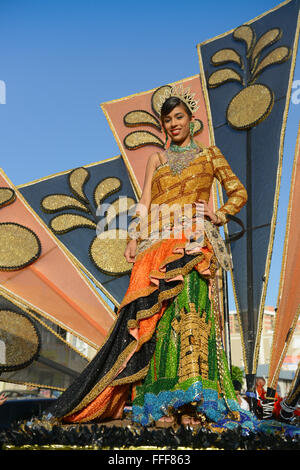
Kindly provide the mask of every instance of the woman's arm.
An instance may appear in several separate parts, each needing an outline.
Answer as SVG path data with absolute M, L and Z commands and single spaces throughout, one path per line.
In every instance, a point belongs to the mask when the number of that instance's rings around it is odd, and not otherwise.
M 144 183 L 141 197 L 138 205 L 144 206 L 146 210 L 146 213 L 140 215 L 145 216 L 148 212 L 150 207 L 151 201 L 151 190 L 153 173 L 159 165 L 160 161 L 158 153 L 154 153 L 149 156 L 146 168 L 145 175 Z
M 210 154 L 214 170 L 214 175 L 225 189 L 228 199 L 224 205 L 218 209 L 215 213 L 221 224 L 227 223 L 226 214 L 234 215 L 239 212 L 246 203 L 248 198 L 246 189 L 232 170 L 227 161 L 218 147 L 214 146 L 210 148 Z
M 139 202 L 136 208 L 136 214 L 142 218 L 147 216 L 150 207 L 151 201 L 151 190 L 152 180 L 153 174 L 155 170 L 160 163 L 158 152 L 150 155 L 147 163 L 143 188 L 141 197 Z M 124 254 L 124 255 L 128 263 L 134 263 L 136 254 L 137 243 L 137 239 L 132 239 L 128 241 Z

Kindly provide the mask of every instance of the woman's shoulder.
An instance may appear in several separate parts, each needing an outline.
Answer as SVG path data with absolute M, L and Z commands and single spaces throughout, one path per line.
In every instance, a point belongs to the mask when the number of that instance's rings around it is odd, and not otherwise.
M 206 157 L 208 159 L 212 162 L 218 161 L 225 160 L 225 159 L 224 155 L 222 151 L 218 146 L 214 145 L 203 145 L 202 155 L 203 153 Z
M 205 157 L 209 160 L 211 155 L 214 155 L 214 146 L 207 145 L 197 139 L 194 139 L 194 141 L 197 145 L 199 149 L 199 157 Z
M 195 139 L 195 141 L 202 152 L 204 152 L 209 153 L 214 155 L 215 154 L 222 154 L 220 148 L 215 145 L 207 145 L 200 141 Z
M 155 169 L 164 163 L 166 159 L 165 156 L 165 152 L 163 151 L 156 151 L 148 156 L 148 160 L 147 165 L 151 166 Z

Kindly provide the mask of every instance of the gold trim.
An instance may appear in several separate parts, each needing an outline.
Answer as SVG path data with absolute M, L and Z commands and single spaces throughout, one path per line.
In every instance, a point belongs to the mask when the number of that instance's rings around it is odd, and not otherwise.
M 210 146 L 216 146 L 213 126 L 212 115 L 209 98 L 208 92 L 208 88 L 204 85 L 206 81 L 205 73 L 203 63 L 199 45 L 197 45 L 198 57 L 200 72 L 200 80 L 204 98 L 206 109 L 208 122 L 208 126 L 210 137 Z M 224 204 L 224 200 L 223 196 L 222 189 L 220 182 L 215 178 L 212 193 L 214 211 L 218 206 L 218 194 L 221 208 Z M 219 301 L 222 308 L 223 316 L 224 314 L 223 292 L 224 290 L 223 281 L 220 267 L 218 278 L 218 285 Z M 225 237 L 228 238 L 228 228 L 226 224 L 223 226 Z M 229 271 L 231 276 L 232 284 L 234 287 L 233 273 L 232 269 Z M 238 310 L 237 296 L 234 290 L 235 302 Z M 228 245 L 228 252 L 232 260 L 231 249 Z
M 96 350 L 100 346 L 94 343 L 75 332 L 61 322 L 54 318 L 50 315 L 44 312 L 44 311 L 25 301 L 2 285 L 0 285 L 0 295 L 2 295 L 17 305 L 21 308 L 24 309 L 28 308 L 47 319 L 56 324 L 71 334 L 84 342 Z
M 19 450 L 23 451 L 30 450 L 38 451 L 49 450 L 53 451 L 57 450 L 61 450 L 86 451 L 84 450 L 93 451 L 105 450 L 134 451 L 143 451 L 147 450 L 154 451 L 163 451 L 170 450 L 170 447 L 147 446 L 135 446 L 119 447 L 115 446 L 111 447 L 108 446 L 104 447 L 96 445 L 88 445 L 84 446 L 76 445 L 52 444 L 39 445 L 35 444 L 31 444 L 18 446 L 14 445 L 7 444 L 3 444 L 2 450 L 9 451 Z M 191 450 L 193 451 L 198 450 L 208 451 L 211 450 L 226 450 L 221 447 L 206 447 L 202 448 L 198 447 L 187 447 L 179 446 L 174 448 L 183 452 Z M 239 448 L 236 450 L 245 450 L 240 448 Z
M 281 131 L 279 153 L 276 187 L 274 198 L 273 213 L 271 224 L 269 245 L 266 259 L 265 280 L 262 291 L 258 317 L 258 327 L 254 351 L 253 363 L 253 367 L 251 371 L 248 370 L 245 352 L 245 346 L 244 339 L 241 328 L 241 337 L 243 346 L 245 373 L 256 373 L 262 328 L 262 324 L 267 287 L 270 271 L 271 259 L 275 233 L 274 235 L 277 215 L 282 165 L 284 136 L 285 132 L 293 79 L 299 38 L 300 16 L 299 11 L 295 34 L 288 87 L 286 97 L 286 102 Z M 214 134 L 210 104 L 201 54 L 201 47 L 209 43 L 233 33 L 236 27 L 229 31 L 199 44 L 197 44 L 197 48 L 202 86 L 204 90 L 204 96 L 208 114 L 209 114 L 209 126 L 212 137 Z M 286 1 L 249 21 L 243 24 L 249 25 L 289 3 L 294 0 L 286 0 Z M 233 273 L 231 270 L 232 284 L 238 317 L 240 317 L 240 311 L 238 306 L 236 290 L 234 280 Z M 241 327 L 240 318 L 238 319 Z
M 5 345 L 5 354 L 4 361 L 1 361 L 0 368 L 0 373 L 7 373 L 13 376 L 21 370 L 27 369 L 40 356 L 41 342 L 41 336 L 36 324 L 30 316 L 26 315 L 25 311 L 17 311 L 11 304 L 8 306 L 1 306 L 0 311 L 0 337 Z
M 128 323 L 128 328 L 133 328 L 137 325 L 140 320 L 150 317 L 158 312 L 162 306 L 162 302 L 171 298 L 178 294 L 183 288 L 183 281 L 179 281 L 178 285 L 173 288 L 160 293 L 158 297 L 157 303 L 153 305 L 150 309 L 137 312 L 135 320 L 130 320 Z M 193 269 L 193 267 L 201 261 L 203 254 L 201 253 L 182 268 L 178 268 L 172 271 L 170 276 L 164 278 L 168 279 L 176 276 L 182 274 L 180 275 L 184 276 Z M 122 309 L 124 307 L 133 301 L 140 297 L 141 290 L 140 289 L 138 297 L 132 295 L 126 303 L 120 305 Z M 144 289 L 146 295 L 150 295 L 157 290 L 157 286 L 153 290 L 153 292 L 151 287 L 149 287 Z
M 288 406 L 290 402 L 294 401 L 299 392 L 300 388 L 300 384 L 295 390 L 293 390 L 299 377 L 300 371 L 300 362 L 299 362 L 294 378 L 291 385 L 290 386 L 290 390 L 286 398 L 285 397 L 285 402 Z
M 68 169 L 70 170 L 66 170 L 49 175 L 32 181 L 30 182 L 14 186 L 17 188 L 23 188 L 52 178 L 69 174 L 72 170 Z M 96 162 L 85 165 L 82 165 L 82 168 L 87 168 L 111 161 L 116 160 L 123 157 L 121 155 L 117 155 L 117 156 L 112 157 Z M 1 170 L 3 173 L 3 168 L 0 168 L 0 172 Z
M 155 291 L 157 290 L 157 286 L 149 286 L 142 289 L 140 289 L 132 293 L 127 294 L 126 297 L 127 300 L 125 304 L 122 303 L 119 307 L 119 309 L 123 308 L 125 306 L 141 297 L 144 297 L 150 295 Z M 128 323 L 128 328 L 134 328 L 137 326 L 136 321 L 137 320 L 129 320 Z
M 225 213 L 219 210 L 217 210 L 216 212 L 215 210 L 215 215 L 217 216 L 220 221 L 220 225 L 225 225 L 228 221 L 228 220 Z
M 144 343 L 145 339 L 141 336 L 140 340 L 133 340 L 120 354 L 108 373 L 97 383 L 76 407 L 65 415 L 65 417 L 69 416 L 79 411 L 86 406 L 92 401 L 110 384 L 111 386 L 117 382 L 117 378 L 114 382 L 113 378 L 118 372 L 127 357 L 135 352 L 139 349 L 141 342 Z M 181 292 L 184 286 L 184 282 L 180 282 L 175 287 L 159 293 L 157 301 L 149 310 L 141 310 L 136 313 L 136 318 L 127 323 L 132 325 L 134 321 L 136 325 L 140 320 L 148 318 L 159 312 L 162 307 L 162 302 L 176 296 Z M 201 254 L 181 268 L 172 271 L 185 275 L 196 265 L 203 256 L 203 254 Z M 136 373 L 131 376 L 126 377 L 126 383 L 131 383 L 135 381 Z M 112 325 L 110 331 L 101 347 L 101 349 L 108 340 L 115 325 Z
M 300 123 L 299 121 L 296 143 L 294 159 L 292 172 L 291 179 L 290 193 L 288 206 L 287 210 L 287 214 L 286 229 L 283 249 L 282 262 L 281 272 L 278 293 L 277 302 L 277 306 L 279 305 L 283 287 L 284 277 L 286 269 L 286 263 L 288 247 L 288 240 L 290 231 L 291 217 L 292 206 L 292 202 L 294 191 L 295 181 L 297 169 L 298 158 L 300 162 Z
M 281 371 L 281 367 L 287 352 L 290 344 L 293 337 L 294 332 L 298 322 L 298 320 L 300 313 L 300 304 L 299 306 L 296 310 L 293 322 L 291 327 L 289 331 L 288 340 L 289 341 L 286 341 L 279 360 L 277 366 L 275 370 L 272 378 L 269 378 L 268 382 L 268 386 L 271 388 L 276 389 L 277 384 L 279 379 L 279 376 Z
M 38 322 L 45 328 L 47 329 L 55 336 L 67 346 L 89 362 L 91 360 L 90 359 L 78 350 L 70 343 L 68 342 L 57 333 L 49 326 L 43 321 L 36 316 L 33 312 L 27 309 L 26 308 L 26 313 L 36 320 Z
M 15 298 L 6 292 L 4 292 L 4 288 L 0 285 L 0 295 L 17 307 L 24 311 L 24 312 L 37 321 L 44 327 L 50 331 L 55 336 L 58 338 L 70 348 L 74 350 L 78 354 L 86 360 L 90 361 L 90 359 L 78 350 L 70 343 L 69 343 L 57 333 L 48 325 L 36 316 L 35 313 L 40 315 L 60 327 L 61 327 L 61 324 L 49 317 L 48 317 L 41 312 L 39 312 L 33 309 L 22 299 L 22 303 L 17 301 Z M 65 327 L 62 328 L 65 329 Z
M 157 302 L 154 306 L 147 310 L 142 310 L 137 312 L 136 319 L 139 320 L 147 318 L 158 312 L 162 306 L 163 301 L 174 297 L 179 294 L 182 290 L 184 286 L 183 280 L 177 284 L 178 285 L 166 291 L 159 293 Z M 192 270 L 194 266 L 200 262 L 204 254 L 202 254 L 194 258 L 182 268 L 179 268 L 172 271 L 172 275 L 168 276 L 168 279 L 175 276 L 182 274 L 183 278 L 188 272 Z
M 160 85 L 158 86 L 157 86 L 152 89 L 145 91 L 137 92 L 131 95 L 128 95 L 125 97 L 115 99 L 101 103 L 100 104 L 101 108 L 102 106 L 103 105 L 110 104 L 122 101 L 138 96 L 144 95 L 144 94 L 156 91 L 160 86 L 164 86 L 165 85 Z M 191 80 L 199 76 L 199 74 L 194 74 L 196 75 L 193 75 L 184 79 L 176 81 L 176 82 L 166 84 L 170 86 L 186 82 L 187 81 Z M 292 0 L 288 0 L 290 1 Z
M 111 385 L 114 386 L 124 385 L 127 384 L 135 382 L 139 382 L 141 380 L 147 375 L 150 365 L 148 364 L 147 366 L 131 376 L 121 379 L 113 381 Z
M 7 182 L 15 191 L 17 196 L 22 202 L 29 211 L 30 213 L 46 231 L 49 236 L 51 237 L 54 242 L 63 252 L 66 256 L 73 264 L 79 275 L 84 281 L 87 285 L 96 295 L 100 302 L 110 315 L 113 320 L 115 318 L 115 314 L 112 310 L 108 304 L 106 304 L 93 285 L 81 272 L 82 269 L 88 277 L 93 280 L 94 284 L 116 305 L 118 304 L 117 302 L 102 286 L 91 274 L 87 272 L 86 268 L 78 261 L 58 238 L 54 235 L 46 224 L 36 212 L 32 208 L 24 197 L 19 191 L 17 187 L 13 185 L 11 181 L 2 169 L 0 167 L 0 173 Z M 68 174 L 70 170 L 63 173 L 61 174 Z M 50 177 L 45 177 L 44 180 L 48 179 Z M 121 158 L 120 156 L 114 158 Z
M 248 21 L 243 23 L 243 25 L 249 25 L 253 23 L 262 18 L 270 13 L 279 9 L 285 5 L 295 0 L 285 0 L 285 1 L 281 3 L 273 8 L 259 15 Z M 211 42 L 221 38 L 225 37 L 229 34 L 233 33 L 236 28 L 236 27 L 226 32 L 205 41 L 197 45 L 205 45 Z
M 108 373 L 92 388 L 90 392 L 86 394 L 82 401 L 72 410 L 63 417 L 69 416 L 81 410 L 93 401 L 108 385 L 112 383 L 113 378 L 118 372 L 125 360 L 129 355 L 133 354 L 137 346 L 138 340 L 133 340 L 122 352 L 118 357 L 116 361 Z
M 152 89 L 132 94 L 122 98 L 100 103 L 100 106 L 108 122 L 110 128 L 116 141 L 119 148 L 125 164 L 129 173 L 131 180 L 136 192 L 137 199 L 140 199 L 142 191 L 141 187 L 135 175 L 131 165 L 128 159 L 126 150 L 116 131 L 112 122 L 105 108 L 105 105 L 109 105 L 115 103 L 127 100 L 132 98 L 150 93 L 155 91 L 159 86 Z M 198 74 L 175 82 L 167 84 L 171 86 L 178 84 L 181 84 L 185 82 L 193 79 L 200 76 Z
M 45 324 L 42 320 L 35 316 L 33 312 L 37 313 L 43 317 L 49 319 L 50 321 L 58 326 L 63 327 L 67 331 L 68 331 L 63 325 L 56 321 L 51 318 L 40 311 L 34 311 L 38 310 L 28 305 L 22 300 L 22 302 L 18 302 L 13 296 L 4 291 L 3 286 L 0 286 L 0 295 L 13 304 L 17 307 L 21 309 L 32 318 L 33 318 L 41 324 L 53 334 L 68 347 L 74 351 L 83 358 L 89 362 L 91 360 L 83 354 L 72 345 L 54 331 L 49 325 Z M 1 377 L 1 381 L 8 383 L 44 388 L 64 392 L 65 388 L 58 387 L 32 382 L 16 380 L 12 380 L 8 378 Z M 78 338 L 81 339 L 87 343 L 85 339 L 77 335 Z M 95 348 L 95 345 L 89 344 L 94 348 Z
M 0 208 L 2 208 L 13 203 L 14 202 L 16 197 L 15 192 L 12 188 L 2 187 L 0 187 L 0 195 L 6 192 L 7 190 L 10 194 L 10 197 L 5 197 L 4 200 L 1 198 L 2 199 L 0 203 Z
M 286 266 L 288 246 L 288 241 L 290 232 L 291 220 L 292 204 L 293 200 L 295 183 L 296 175 L 297 171 L 298 159 L 300 159 L 300 123 L 299 123 L 296 143 L 293 166 L 291 179 L 291 183 L 289 201 L 287 211 L 287 216 L 285 237 L 283 249 L 281 271 L 280 278 L 277 301 L 277 306 L 279 306 L 283 288 L 284 278 L 286 270 Z M 292 324 L 291 331 L 289 335 L 289 339 L 288 344 L 286 342 L 277 366 L 274 372 L 273 377 L 269 377 L 268 380 L 269 385 L 271 388 L 275 388 L 278 380 L 283 360 L 291 340 L 297 322 L 294 322 L 297 320 L 300 313 L 300 306 L 296 311 L 294 320 Z M 275 342 L 275 331 L 274 329 L 273 339 L 271 349 L 272 355 Z M 276 329 L 276 322 L 275 327 Z
M 86 276 L 94 283 L 96 287 L 100 289 L 103 294 L 117 307 L 121 304 L 105 289 L 105 288 L 88 270 L 63 244 L 62 243 L 60 247 L 76 266 L 83 271 Z M 110 312 L 111 315 L 113 319 L 117 317 L 116 316 L 109 306 L 110 305 L 105 304 L 106 308 L 109 308 Z M 91 284 L 92 287 L 99 296 L 99 294 L 93 286 L 93 285 Z M 62 242 L 57 241 L 58 245 Z M 105 302 L 104 299 L 103 302 Z
M 1 382 L 9 383 L 14 384 L 40 388 L 47 389 L 55 390 L 63 392 L 67 389 L 64 388 L 56 387 L 38 383 L 28 382 L 26 381 L 22 382 L 17 380 L 11 381 L 13 380 L 4 379 L 6 378 L 1 377 Z M 5 394 L 5 389 L 4 392 Z M 50 402 L 49 405 L 50 407 Z
M 274 94 L 272 90 L 266 85 L 252 83 L 238 92 L 237 94 L 232 97 L 227 107 L 226 112 L 226 119 L 229 124 L 233 129 L 240 130 L 244 130 L 251 129 L 256 126 L 263 121 L 269 116 L 272 111 L 274 104 Z M 235 113 L 235 112 L 230 111 L 230 107 L 235 107 L 234 102 L 241 100 L 241 95 L 250 95 L 253 89 L 263 90 L 264 94 L 267 90 L 268 97 L 262 97 L 261 91 L 256 93 L 256 97 L 255 116 L 250 119 L 251 116 L 250 113 L 254 109 L 248 105 L 244 118 L 249 121 L 242 123 L 233 122 L 232 117 Z M 264 104 L 263 108 L 258 115 L 258 107 Z M 242 98 L 246 101 L 244 97 Z
M 276 222 L 278 209 L 282 169 L 282 164 L 284 145 L 284 140 L 289 108 L 292 86 L 297 54 L 300 26 L 300 10 L 299 12 L 295 32 L 295 36 L 293 48 L 289 80 L 286 97 L 286 101 L 280 138 L 279 156 L 277 176 L 275 196 L 274 197 L 274 206 L 273 215 L 271 223 L 269 248 L 267 256 L 264 287 L 263 287 L 259 313 L 258 318 L 258 334 L 256 340 L 253 364 L 254 365 L 252 373 L 255 373 L 257 368 L 260 344 L 263 322 L 263 318 L 266 294 L 270 271 L 271 260 L 275 235 Z
M 35 232 L 30 228 L 15 222 L 0 222 L 0 238 L 1 248 L 0 264 L 0 271 L 16 271 L 27 267 L 31 265 L 39 259 L 41 255 L 41 241 Z
M 49 228 L 41 218 L 35 213 L 36 218 L 38 218 L 40 223 L 42 223 L 44 227 L 46 227 L 48 231 L 55 240 L 55 241 L 64 252 L 71 260 L 76 267 L 82 271 L 89 279 L 88 283 L 99 297 L 99 293 L 90 282 L 91 280 L 99 290 L 117 307 L 121 304 L 117 301 L 110 292 L 108 292 L 105 288 L 88 270 L 68 249 L 60 240 L 56 238 L 54 234 L 49 230 Z M 62 172 L 41 178 L 25 184 L 14 187 L 17 188 L 21 188 L 26 187 L 39 182 L 45 181 L 54 177 L 65 175 L 69 174 L 71 170 L 67 170 Z M 126 167 L 126 164 L 122 155 L 118 155 L 101 161 L 83 166 L 83 168 L 87 168 L 112 161 L 122 159 Z M 101 298 L 112 317 L 115 318 L 115 314 L 105 300 Z M 137 195 L 131 179 L 129 174 L 129 179 L 135 196 L 137 199 Z M 23 200 L 27 206 L 32 211 L 31 207 L 23 197 Z M 0 172 L 4 173 L 0 167 Z M 21 193 L 18 194 L 22 197 Z
M 241 342 L 242 350 L 244 361 L 245 373 L 247 374 L 249 373 L 247 365 L 246 356 L 246 352 L 245 343 L 242 325 L 241 320 L 239 307 L 236 290 L 235 286 L 235 282 L 233 274 L 233 269 L 229 270 L 232 287 L 233 292 L 234 300 L 236 306 L 239 329 L 241 337 Z M 222 188 L 221 184 L 217 181 L 218 191 L 221 206 L 222 204 L 223 206 L 224 202 Z M 223 226 L 225 237 L 227 240 L 229 237 L 229 233 L 227 223 Z M 232 260 L 232 256 L 231 247 L 229 243 L 227 247 L 230 256 Z

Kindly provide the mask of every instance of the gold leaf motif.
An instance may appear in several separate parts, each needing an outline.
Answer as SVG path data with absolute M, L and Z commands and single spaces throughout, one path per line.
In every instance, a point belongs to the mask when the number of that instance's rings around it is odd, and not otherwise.
M 160 130 L 161 128 L 160 123 L 156 117 L 146 111 L 140 110 L 135 110 L 137 111 L 132 111 L 128 113 L 124 116 L 124 121 L 125 125 L 129 127 L 140 126 L 146 125 L 154 127 Z
M 210 88 L 215 88 L 227 82 L 234 81 L 236 81 L 243 84 L 243 80 L 239 73 L 234 70 L 230 68 L 225 68 L 216 71 L 211 74 L 208 79 L 208 84 Z
M 87 181 L 88 181 L 89 177 L 89 171 L 82 167 L 75 169 L 69 174 L 69 183 L 71 190 L 75 196 L 79 197 L 79 198 L 84 201 L 88 201 L 84 193 L 84 186 Z
M 159 108 L 161 98 L 163 97 L 167 89 L 170 89 L 171 87 L 170 85 L 167 85 L 160 87 L 152 94 L 151 101 L 152 109 L 155 114 L 159 117 L 160 115 L 160 106 Z
M 256 125 L 267 117 L 271 111 L 274 103 L 274 98 L 273 93 L 266 85 L 256 84 L 255 85 L 251 85 L 241 91 L 233 97 L 227 109 L 227 120 L 232 127 L 236 129 L 247 129 Z
M 274 28 L 269 30 L 260 37 L 257 41 L 253 49 L 251 57 L 253 62 L 257 57 L 260 53 L 261 53 L 263 49 L 273 44 L 277 41 L 279 40 L 282 35 L 282 31 L 278 28 Z
M 253 74 L 252 81 L 256 79 L 259 74 L 266 68 L 272 65 L 282 63 L 288 60 L 290 56 L 291 52 L 290 48 L 289 48 L 285 46 L 281 46 L 273 50 L 264 57 L 259 64 Z
M 128 150 L 134 150 L 147 145 L 152 145 L 157 146 L 161 148 L 164 148 L 164 144 L 162 140 L 158 137 L 150 132 L 146 131 L 136 131 L 127 135 L 124 140 L 124 144 Z
M 238 40 L 243 41 L 246 43 L 247 49 L 247 55 L 249 55 L 255 40 L 255 33 L 252 27 L 248 25 L 242 25 L 234 30 L 233 35 L 234 39 Z
M 216 66 L 231 62 L 238 64 L 243 69 L 243 65 L 241 56 L 233 49 L 227 48 L 228 49 L 223 49 L 218 51 L 214 53 L 211 59 L 212 64 Z
M 102 233 L 93 240 L 90 247 L 90 255 L 92 260 L 99 270 L 108 275 L 123 275 L 130 272 L 132 268 L 132 264 L 128 263 L 124 257 L 124 253 L 127 243 L 127 231 L 123 230 L 109 230 Z
M 125 197 L 121 197 L 113 202 L 109 207 L 106 213 L 106 225 L 110 225 L 111 222 L 119 215 L 128 211 L 132 206 L 136 204 L 136 202 L 133 198 Z
M 51 220 L 50 225 L 51 228 L 55 233 L 60 234 L 66 233 L 74 229 L 79 228 L 85 228 L 96 229 L 96 223 L 91 220 L 83 216 L 75 214 L 67 213 L 55 217 Z
M 4 187 L 5 188 L 1 187 L 3 188 L 0 188 L 0 208 L 10 204 L 14 201 L 16 197 L 15 192 L 13 189 Z
M 94 196 L 94 202 L 96 207 L 99 207 L 103 200 L 110 195 L 115 193 L 120 190 L 122 184 L 120 179 L 115 177 L 109 177 L 104 179 L 95 187 L 93 198 Z
M 4 342 L 5 346 L 5 363 L 0 363 L 0 370 L 13 370 L 22 368 L 28 365 L 35 357 L 39 349 L 39 339 L 38 334 L 33 323 L 25 316 L 9 310 L 0 310 L 0 340 Z
M 62 194 L 54 194 L 46 196 L 41 202 L 41 204 L 43 211 L 49 213 L 53 213 L 61 210 L 68 209 L 72 208 L 84 211 L 85 212 L 89 212 L 89 209 L 82 203 L 75 198 L 74 197 Z
M 200 316 L 200 311 L 197 311 L 194 303 L 189 303 L 190 311 L 181 310 L 180 315 L 180 321 L 177 320 L 178 324 L 173 323 L 180 334 L 181 338 L 181 344 L 179 368 L 179 382 L 183 382 L 193 377 L 202 376 L 206 379 L 208 379 L 208 374 L 209 338 L 211 327 L 211 321 L 206 323 L 205 318 Z
M 16 223 L 0 223 L 0 270 L 7 271 L 20 269 L 34 262 L 40 255 L 41 247 L 40 242 L 36 234 L 26 227 Z

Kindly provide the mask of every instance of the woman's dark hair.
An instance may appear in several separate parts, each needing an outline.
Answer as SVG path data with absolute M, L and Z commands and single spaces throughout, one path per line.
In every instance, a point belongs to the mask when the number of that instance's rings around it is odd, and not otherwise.
M 186 111 L 190 117 L 192 117 L 192 113 L 185 103 L 179 98 L 177 97 L 169 97 L 164 103 L 161 109 L 161 117 L 163 120 L 163 117 L 167 116 L 176 106 L 183 105 Z

